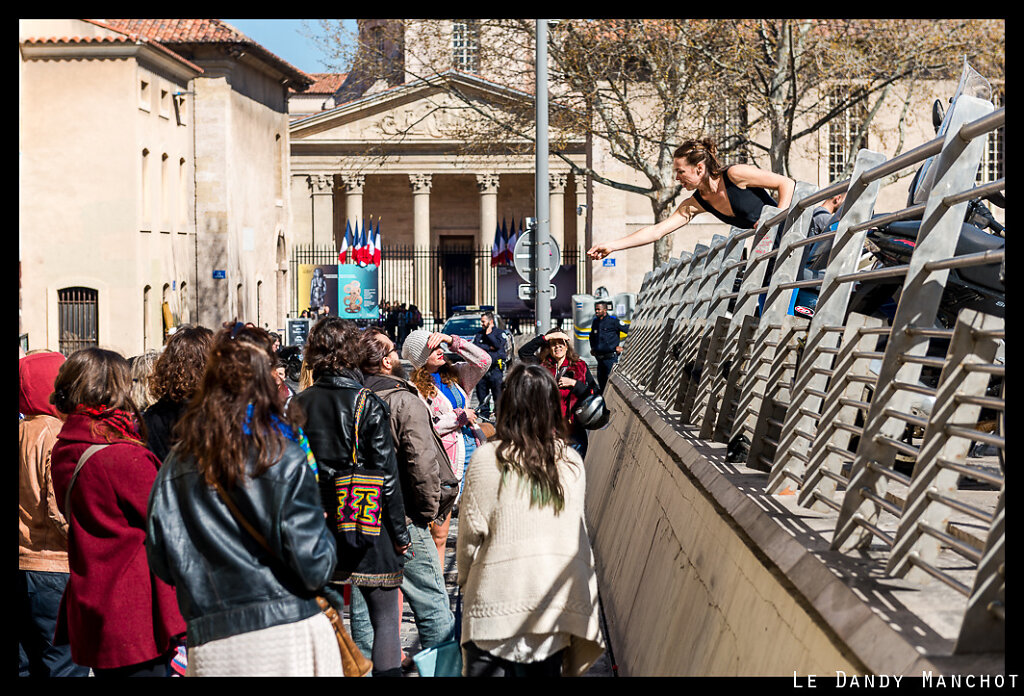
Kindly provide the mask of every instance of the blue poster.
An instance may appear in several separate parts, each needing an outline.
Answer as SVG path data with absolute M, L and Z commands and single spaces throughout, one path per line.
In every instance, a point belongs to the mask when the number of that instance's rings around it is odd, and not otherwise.
M 379 310 L 378 283 L 378 268 L 374 265 L 362 266 L 352 263 L 347 264 L 338 264 L 337 284 L 338 290 L 338 316 L 347 319 L 378 319 Z

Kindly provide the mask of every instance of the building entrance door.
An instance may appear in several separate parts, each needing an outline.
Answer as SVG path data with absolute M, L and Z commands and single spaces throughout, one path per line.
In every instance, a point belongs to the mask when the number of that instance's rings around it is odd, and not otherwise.
M 449 317 L 453 306 L 473 304 L 475 300 L 475 258 L 473 246 L 474 236 L 442 236 L 439 240 L 439 263 L 441 274 L 441 305 L 444 309 L 445 317 Z

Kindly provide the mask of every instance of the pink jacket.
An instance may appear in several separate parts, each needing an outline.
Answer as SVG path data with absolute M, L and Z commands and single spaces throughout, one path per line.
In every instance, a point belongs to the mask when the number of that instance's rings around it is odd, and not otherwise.
M 462 408 L 456 409 L 453 405 L 442 393 L 438 392 L 434 396 L 427 398 L 420 395 L 428 406 L 435 431 L 440 436 L 445 449 L 451 460 L 456 476 L 461 479 L 465 463 L 465 444 L 461 435 L 461 429 L 465 421 Z M 459 375 L 458 384 L 451 385 L 452 389 L 460 391 L 467 405 L 469 401 L 469 394 L 490 367 L 491 358 L 483 349 L 469 341 L 452 335 L 451 349 L 463 358 L 465 362 L 456 363 L 454 367 Z M 482 443 L 485 438 L 477 427 L 475 431 L 478 443 Z

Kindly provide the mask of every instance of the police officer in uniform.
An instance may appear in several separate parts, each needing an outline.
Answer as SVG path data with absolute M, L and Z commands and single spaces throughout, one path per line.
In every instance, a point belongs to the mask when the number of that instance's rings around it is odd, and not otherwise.
M 491 363 L 489 369 L 476 385 L 476 395 L 478 403 L 477 414 L 484 418 L 490 418 L 490 412 L 484 404 L 489 392 L 493 397 L 493 408 L 496 413 L 502 390 L 503 370 L 504 364 L 507 358 L 504 338 L 501 331 L 495 326 L 495 320 L 492 312 L 485 312 L 481 317 L 481 330 L 474 336 L 473 343 L 482 348 L 491 356 Z
M 627 328 L 623 326 L 617 317 L 608 312 L 612 302 L 599 300 L 595 305 L 595 316 L 592 323 L 589 336 L 591 353 L 597 362 L 597 376 L 600 387 L 603 392 L 613 365 L 616 363 L 622 350 L 620 343 L 620 332 L 626 332 Z

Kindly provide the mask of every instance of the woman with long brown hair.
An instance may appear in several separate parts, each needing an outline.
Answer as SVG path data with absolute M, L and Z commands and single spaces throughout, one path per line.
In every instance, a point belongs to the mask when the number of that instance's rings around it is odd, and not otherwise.
M 519 363 L 506 378 L 494 437 L 476 451 L 467 470 L 457 541 L 458 583 L 465 593 L 461 636 L 465 676 L 580 676 L 604 651 L 598 620 L 597 579 L 584 517 L 585 476 L 582 458 L 566 442 L 565 424 L 559 413 L 560 393 L 550 373 L 542 366 Z
M 794 179 L 746 164 L 723 165 L 719 162 L 716 144 L 711 139 L 687 139 L 674 153 L 674 170 L 677 180 L 684 189 L 694 192 L 692 196 L 685 199 L 670 216 L 657 223 L 640 229 L 619 239 L 594 245 L 587 253 L 592 259 L 602 259 L 613 252 L 652 243 L 687 224 L 698 214 L 706 212 L 731 226 L 752 230 L 765 206 L 776 206 L 784 210 L 789 207 L 795 187 Z M 777 190 L 778 202 L 771 197 L 767 190 Z
M 143 414 L 148 432 L 147 446 L 162 460 L 166 458 L 174 442 L 173 431 L 174 426 L 183 413 L 188 402 L 196 391 L 204 373 L 214 335 L 210 329 L 199 326 L 184 325 L 172 334 L 155 364 L 149 379 L 149 387 L 155 401 Z
M 174 588 L 154 576 L 146 561 L 144 547 L 147 500 L 161 463 L 144 445 L 145 431 L 138 409 L 131 396 L 131 373 L 128 361 L 118 353 L 98 348 L 86 348 L 71 355 L 58 371 L 50 400 L 65 419 L 52 451 L 51 472 L 57 507 L 68 523 L 68 555 L 70 575 L 58 616 L 55 645 L 70 643 L 74 663 L 91 668 L 97 676 L 169 676 L 170 663 L 186 625 L 178 609 Z
M 148 514 L 147 555 L 155 574 L 177 587 L 179 604 L 188 626 L 188 676 L 342 676 L 341 656 L 333 628 L 317 603 L 315 593 L 327 583 L 335 566 L 335 544 L 324 520 L 314 469 L 297 423 L 289 422 L 277 397 L 270 337 L 263 329 L 238 323 L 217 333 L 197 393 L 176 425 L 177 440 L 153 486 Z M 269 548 L 264 548 L 249 528 L 263 537 Z
M 305 347 L 305 357 L 315 382 L 292 398 L 305 414 L 305 429 L 320 469 L 319 483 L 324 506 L 337 543 L 337 567 L 331 582 L 350 584 L 367 606 L 373 631 L 372 643 L 361 622 L 352 623 L 352 637 L 361 650 L 372 652 L 373 676 L 402 676 L 400 630 L 401 620 L 397 589 L 402 585 L 404 555 L 412 543 L 407 527 L 388 412 L 385 402 L 364 387 L 357 366 L 362 362 L 358 328 L 350 321 L 328 316 L 320 319 L 310 331 Z M 363 536 L 357 531 L 361 521 L 368 523 Z

